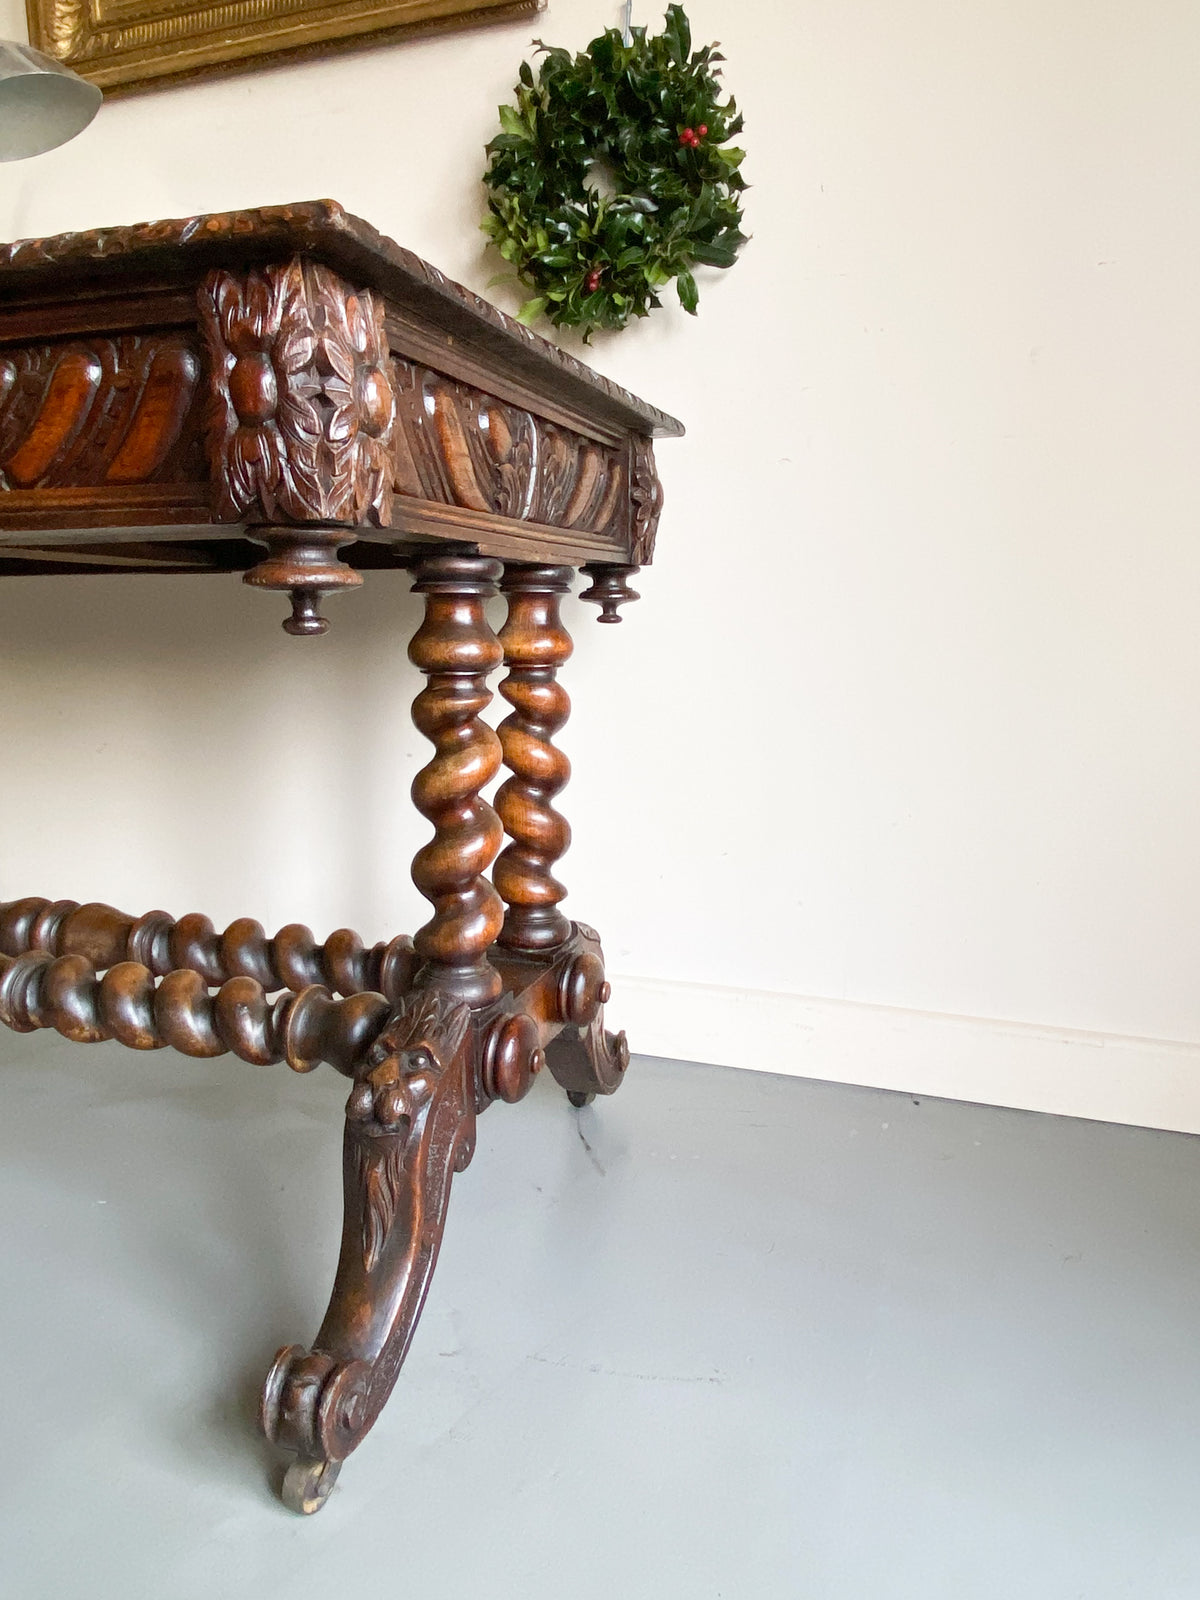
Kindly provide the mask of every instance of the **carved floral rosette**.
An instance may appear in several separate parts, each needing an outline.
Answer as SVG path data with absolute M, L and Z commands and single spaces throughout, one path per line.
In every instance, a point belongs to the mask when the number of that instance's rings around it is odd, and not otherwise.
M 285 265 L 255 269 L 243 275 L 219 270 L 208 275 L 199 294 L 201 322 L 210 358 L 210 410 L 207 438 L 218 522 L 253 520 L 385 525 L 390 520 L 392 491 L 391 441 L 395 411 L 382 301 L 369 291 L 357 292 L 319 263 L 297 257 Z

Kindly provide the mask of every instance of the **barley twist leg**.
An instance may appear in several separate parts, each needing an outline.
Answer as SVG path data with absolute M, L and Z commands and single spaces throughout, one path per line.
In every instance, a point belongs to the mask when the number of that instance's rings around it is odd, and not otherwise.
M 571 935 L 571 924 L 558 908 L 567 890 L 553 875 L 552 868 L 569 847 L 572 830 L 551 803 L 570 778 L 570 762 L 552 741 L 568 720 L 571 699 L 558 681 L 558 672 L 572 654 L 572 643 L 560 616 L 561 596 L 568 591 L 574 574 L 570 567 L 508 565 L 502 587 L 508 599 L 508 616 L 499 636 L 508 670 L 499 691 L 514 709 L 498 728 L 504 759 L 512 774 L 496 794 L 496 808 L 511 842 L 495 862 L 493 884 L 508 908 L 499 943 L 514 952 L 535 954 L 560 947 Z
M 434 758 L 416 777 L 411 794 L 417 810 L 434 824 L 435 837 L 415 855 L 412 872 L 415 885 L 434 906 L 434 916 L 413 936 L 416 953 L 426 964 L 417 981 L 476 1007 L 498 998 L 503 983 L 486 956 L 503 924 L 503 904 L 486 876 L 504 837 L 500 819 L 479 793 L 497 774 L 501 760 L 500 740 L 479 718 L 492 698 L 486 678 L 501 662 L 502 650 L 483 609 L 502 570 L 500 562 L 470 556 L 436 556 L 419 563 L 415 589 L 425 595 L 425 619 L 409 645 L 410 660 L 426 675 L 427 685 L 413 702 L 413 723 L 435 746 Z
M 394 1385 L 420 1315 L 441 1240 L 452 1177 L 466 1166 L 473 1150 L 477 1104 L 510 1085 L 514 1038 L 519 1058 L 540 1061 L 539 1030 L 530 1019 L 509 1017 L 496 1007 L 504 985 L 487 957 L 503 922 L 503 904 L 485 875 L 504 837 L 500 819 L 480 795 L 501 765 L 500 740 L 479 718 L 491 699 L 486 680 L 503 653 L 483 611 L 502 569 L 497 561 L 465 556 L 433 556 L 419 563 L 415 588 L 426 597 L 424 620 L 408 647 L 410 658 L 428 679 L 413 705 L 413 723 L 434 744 L 434 756 L 413 782 L 413 804 L 434 826 L 434 837 L 414 857 L 413 881 L 433 906 L 433 915 L 413 940 L 420 966 L 410 989 L 369 1051 L 347 1105 L 343 1168 L 345 1205 L 342 1246 L 330 1305 L 311 1349 L 292 1345 L 281 1351 L 265 1383 L 261 1419 L 266 1435 L 297 1455 L 283 1482 L 284 1502 L 306 1514 L 323 1505 L 343 1461 L 366 1435 Z M 493 1062 L 494 1088 L 480 1065 Z

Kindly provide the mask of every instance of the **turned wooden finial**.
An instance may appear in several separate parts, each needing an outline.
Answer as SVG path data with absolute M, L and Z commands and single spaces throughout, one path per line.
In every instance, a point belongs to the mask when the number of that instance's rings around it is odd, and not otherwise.
M 618 612 L 621 605 L 638 600 L 641 595 L 629 586 L 627 579 L 639 570 L 638 566 L 607 563 L 587 563 L 581 569 L 591 580 L 590 587 L 581 592 L 580 599 L 600 606 L 599 623 L 618 624 L 622 619 Z
M 243 581 L 249 585 L 289 593 L 293 613 L 281 624 L 286 632 L 295 636 L 314 636 L 327 633 L 330 623 L 320 612 L 321 600 L 328 594 L 363 585 L 361 575 L 338 558 L 339 548 L 354 541 L 353 531 L 343 528 L 321 527 L 286 529 L 276 527 L 247 529 L 248 536 L 267 547 L 269 556 L 244 574 Z

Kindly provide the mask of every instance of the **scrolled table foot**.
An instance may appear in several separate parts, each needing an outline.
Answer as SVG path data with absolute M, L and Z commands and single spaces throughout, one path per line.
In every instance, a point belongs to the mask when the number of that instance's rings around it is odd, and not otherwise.
M 422 1309 L 442 1237 L 452 1177 L 466 1166 L 473 1151 L 480 1038 L 469 1007 L 435 988 L 405 995 L 356 1069 L 347 1108 L 344 1147 L 344 1221 L 341 1250 L 330 1304 L 312 1347 L 288 1346 L 279 1353 L 264 1386 L 260 1416 L 266 1437 L 299 1456 L 285 1498 L 294 1510 L 317 1510 L 325 1495 L 325 1473 L 347 1457 L 369 1432 L 395 1384 Z
M 558 1012 L 565 1026 L 546 1048 L 546 1061 L 551 1073 L 576 1107 L 587 1104 L 596 1094 L 613 1094 L 623 1082 L 630 1056 L 625 1032 L 609 1033 L 604 1026 L 604 1006 L 612 992 L 605 975 L 602 951 L 596 931 L 583 924 L 576 924 L 581 949 L 562 971 L 558 986 Z
M 630 1057 L 625 1032 L 614 1034 L 604 1029 L 601 1018 L 583 1030 L 564 1030 L 546 1049 L 546 1060 L 552 1076 L 567 1092 L 573 1105 L 583 1106 L 598 1094 L 607 1095 L 616 1092 L 624 1080 Z

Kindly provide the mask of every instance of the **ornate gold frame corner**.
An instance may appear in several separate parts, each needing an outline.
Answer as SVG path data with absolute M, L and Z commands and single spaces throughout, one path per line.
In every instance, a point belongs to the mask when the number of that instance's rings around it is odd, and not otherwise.
M 126 93 L 165 86 L 181 80 L 238 71 L 428 33 L 457 30 L 530 18 L 543 9 L 546 0 L 190 0 L 25 0 L 31 43 L 108 92 Z

